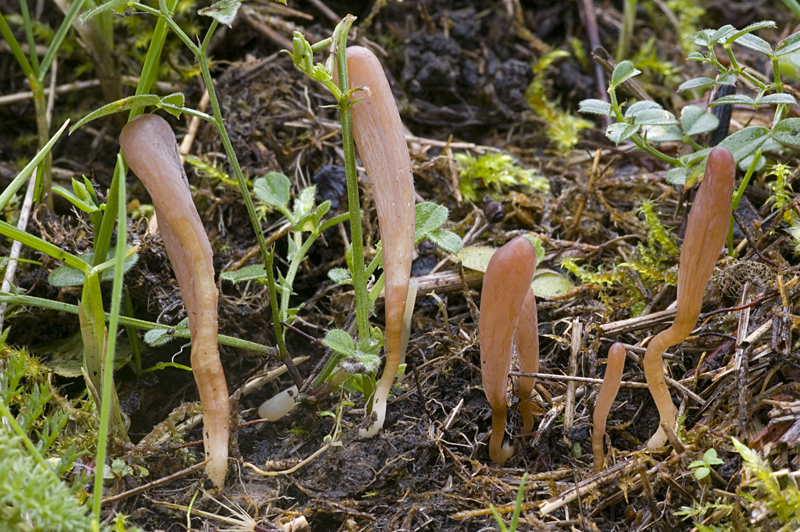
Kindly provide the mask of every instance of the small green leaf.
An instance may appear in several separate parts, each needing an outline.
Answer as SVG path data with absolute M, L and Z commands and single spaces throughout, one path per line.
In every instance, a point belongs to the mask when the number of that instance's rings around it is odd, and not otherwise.
M 728 24 L 720 28 L 710 36 L 709 41 L 710 44 L 714 44 L 718 43 L 721 39 L 725 38 L 730 34 L 736 31 L 732 25 Z
M 455 254 L 459 252 L 463 246 L 462 239 L 456 234 L 446 230 L 436 230 L 430 232 L 428 235 L 428 239 L 433 243 L 447 252 Z
M 727 73 L 725 74 L 721 74 L 717 77 L 716 84 L 719 85 L 735 85 L 737 80 L 736 75 L 731 73 Z
M 689 173 L 690 169 L 686 167 L 677 167 L 673 168 L 666 172 L 665 179 L 669 184 L 681 186 L 685 185 L 687 176 Z
M 566 277 L 553 270 L 543 268 L 537 270 L 534 276 L 531 286 L 533 292 L 536 296 L 548 298 L 562 295 L 575 288 L 574 284 Z
M 676 125 L 670 125 L 668 126 L 655 126 L 647 129 L 647 140 L 652 143 L 671 142 L 682 141 L 684 134 Z
M 683 83 L 678 87 L 677 92 L 710 86 L 714 84 L 714 80 L 710 78 L 706 77 L 697 77 L 689 80 Z
M 625 81 L 641 73 L 642 72 L 635 68 L 632 62 L 626 60 L 619 63 L 614 69 L 611 80 L 609 90 L 618 86 Z
M 283 207 L 287 205 L 289 201 L 290 194 L 289 194 L 291 183 L 288 177 L 281 173 L 273 172 L 261 178 L 256 179 L 254 185 L 254 193 L 263 202 L 275 207 Z
M 61 195 L 76 207 L 82 211 L 90 214 L 99 211 L 98 207 L 93 204 L 88 203 L 80 199 L 72 192 L 58 185 L 53 185 L 51 189 Z
M 766 55 L 771 56 L 773 52 L 771 47 L 768 42 L 758 36 L 747 33 L 735 39 L 735 43 L 751 50 L 762 53 Z
M 795 51 L 800 50 L 800 32 L 793 34 L 788 37 L 780 42 L 775 48 L 774 55 L 778 57 L 788 54 Z
M 663 109 L 649 109 L 638 114 L 635 118 L 635 124 L 650 126 L 659 126 L 672 125 L 678 123 L 673 114 Z
M 714 30 L 708 29 L 703 29 L 691 35 L 690 39 L 695 45 L 702 46 L 709 48 L 712 43 L 711 38 L 714 34 Z M 697 52 L 693 52 L 690 57 L 695 54 L 703 56 Z
M 294 203 L 293 213 L 296 219 L 299 219 L 311 213 L 314 206 L 316 186 L 311 186 L 302 190 Z M 302 229 L 306 231 L 310 229 Z
M 447 220 L 449 212 L 446 207 L 429 202 L 425 202 L 415 205 L 415 243 L 420 242 L 426 238 L 430 232 L 434 231 L 440 228 Z
M 81 22 L 85 23 L 89 20 L 105 11 L 113 10 L 121 14 L 124 10 L 130 0 L 110 0 L 85 12 L 80 18 Z
M 579 102 L 579 112 L 586 114 L 594 114 L 606 116 L 609 116 L 611 109 L 610 103 L 597 99 L 587 99 Z
M 719 145 L 728 149 L 732 154 L 737 163 L 760 148 L 770 137 L 770 129 L 760 126 L 749 126 L 737 132 L 723 140 Z
M 709 106 L 713 107 L 726 104 L 739 104 L 754 105 L 754 100 L 746 95 L 740 94 L 734 94 L 732 95 L 726 96 L 717 99 L 712 102 Z
M 608 126 L 606 133 L 607 138 L 618 145 L 631 137 L 638 132 L 640 125 L 634 124 L 628 124 L 624 122 L 618 122 Z
M 178 92 L 163 97 L 157 106 L 165 110 L 177 118 L 180 118 L 181 111 L 177 109 L 173 109 L 168 107 L 162 107 L 163 104 L 174 106 L 180 108 L 184 106 L 185 98 L 183 93 Z
M 127 111 L 133 108 L 152 106 L 158 105 L 161 101 L 160 96 L 150 94 L 140 95 L 124 98 L 108 104 L 90 113 L 83 118 L 70 128 L 70 134 L 82 125 L 102 117 L 119 112 Z
M 534 246 L 536 252 L 537 258 L 537 266 L 543 260 L 545 255 L 545 251 L 543 246 L 539 238 L 529 233 L 522 235 L 531 242 Z
M 636 102 L 629 106 L 626 110 L 624 114 L 625 118 L 631 118 L 635 117 L 641 113 L 653 109 L 662 109 L 661 105 L 656 102 L 647 100 Z
M 331 349 L 335 352 L 347 356 L 355 356 L 355 345 L 351 336 L 346 331 L 339 329 L 330 329 L 323 340 L 324 345 Z
M 764 96 L 756 100 L 756 103 L 761 104 L 783 104 L 794 105 L 797 103 L 794 97 L 789 94 L 785 93 L 774 93 L 769 95 Z
M 474 245 L 462 249 L 457 255 L 457 257 L 465 268 L 485 272 L 491 258 L 496 251 L 496 248 L 478 245 Z
M 216 20 L 221 24 L 230 26 L 235 18 L 236 15 L 241 4 L 241 0 L 219 0 L 212 5 L 198 11 L 198 14 L 211 17 Z
M 773 139 L 785 145 L 795 147 L 800 147 L 800 118 L 788 118 L 779 122 L 773 129 Z
M 700 107 L 692 105 L 687 105 L 682 109 L 681 116 L 681 125 L 686 135 L 692 136 L 712 131 L 716 129 L 719 123 L 719 119 L 714 115 L 706 112 Z
M 348 283 L 352 283 L 352 279 L 349 270 L 342 268 L 333 268 L 328 271 L 328 277 L 334 282 L 338 285 Z
M 701 480 L 708 476 L 710 474 L 710 470 L 708 467 L 702 466 L 704 467 L 700 467 L 695 470 L 695 476 L 697 480 Z
M 266 271 L 264 265 L 257 264 L 255 265 L 250 265 L 234 271 L 227 271 L 220 274 L 220 279 L 231 282 L 236 283 L 255 280 L 258 281 L 266 279 Z
M 705 62 L 709 61 L 707 59 L 702 53 L 698 52 L 692 52 L 687 56 L 687 60 L 701 61 Z

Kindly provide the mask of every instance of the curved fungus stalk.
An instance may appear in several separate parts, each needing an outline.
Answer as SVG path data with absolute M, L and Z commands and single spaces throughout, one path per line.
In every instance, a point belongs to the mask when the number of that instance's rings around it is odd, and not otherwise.
M 539 349 L 537 309 L 533 290 L 529 288 L 522 307 L 515 334 L 515 340 L 519 361 L 520 371 L 528 373 L 539 373 Z M 533 406 L 530 399 L 535 383 L 535 377 L 520 377 L 518 389 L 519 407 L 523 422 L 522 435 L 532 433 L 534 422 L 534 415 Z
M 479 328 L 481 355 L 481 370 L 484 391 L 492 412 L 492 429 L 489 446 L 490 457 L 495 463 L 502 464 L 515 454 L 513 446 L 503 446 L 507 411 L 507 389 L 508 373 L 511 366 L 512 344 L 520 316 L 535 270 L 537 257 L 534 245 L 526 237 L 517 237 L 496 251 L 489 262 L 484 278 L 481 298 Z M 522 336 L 528 342 L 527 333 Z
M 613 344 L 609 350 L 606 371 L 597 398 L 593 415 L 593 423 L 592 442 L 594 465 L 594 472 L 599 474 L 604 468 L 605 457 L 603 443 L 606 430 L 606 420 L 620 388 L 626 354 L 625 349 L 621 343 L 617 342 Z
M 346 49 L 349 84 L 351 88 L 367 87 L 367 90 L 356 92 L 353 98 L 362 98 L 351 107 L 354 140 L 371 185 L 375 201 L 383 252 L 383 268 L 385 279 L 385 342 L 386 362 L 374 395 L 372 408 L 373 424 L 359 432 L 362 437 L 373 437 L 382 429 L 385 419 L 387 399 L 399 367 L 402 354 L 402 329 L 408 291 L 414 242 L 414 212 L 415 208 L 414 187 L 411 165 L 402 122 L 388 81 L 377 57 L 365 47 L 353 46 Z
M 191 196 L 188 180 L 180 162 L 175 135 L 167 122 L 157 115 L 142 115 L 129 122 L 121 132 L 120 143 L 126 162 L 142 182 L 152 198 L 165 247 L 176 276 L 189 319 L 191 338 L 191 364 L 204 412 L 204 427 L 203 434 L 206 454 L 211 460 L 206 467 L 207 474 L 218 491 L 223 487 L 227 471 L 230 408 L 226 382 L 219 356 L 217 341 L 217 289 L 215 285 L 211 246 Z
M 735 165 L 733 157 L 727 149 L 718 146 L 709 153 L 704 178 L 697 193 L 688 218 L 686 233 L 682 248 L 679 265 L 676 318 L 671 326 L 654 337 L 648 345 L 644 359 L 644 368 L 647 383 L 659 412 L 661 423 L 674 427 L 677 421 L 677 413 L 664 378 L 663 351 L 685 340 L 696 325 L 702 306 L 704 292 L 726 238 L 731 217 L 731 203 L 735 174 Z M 666 432 L 660 427 L 647 443 L 647 449 L 663 448 L 667 441 Z

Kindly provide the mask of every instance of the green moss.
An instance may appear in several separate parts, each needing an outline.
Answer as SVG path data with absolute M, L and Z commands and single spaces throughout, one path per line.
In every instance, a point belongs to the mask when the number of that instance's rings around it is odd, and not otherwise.
M 512 186 L 520 184 L 536 190 L 544 191 L 549 190 L 549 182 L 545 177 L 537 175 L 535 170 L 517 166 L 514 159 L 509 154 L 501 152 L 487 154 L 477 158 L 465 152 L 454 154 L 455 160 L 460 172 L 460 179 L 459 188 L 464 198 L 469 201 L 478 201 L 486 189 L 490 189 L 500 194 L 503 186 Z

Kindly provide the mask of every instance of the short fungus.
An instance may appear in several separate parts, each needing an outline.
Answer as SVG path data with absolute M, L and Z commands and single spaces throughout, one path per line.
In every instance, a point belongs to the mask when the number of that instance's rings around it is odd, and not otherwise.
M 604 469 L 605 457 L 603 443 L 606 430 L 606 424 L 607 418 L 620 387 L 626 354 L 625 349 L 621 343 L 617 342 L 613 344 L 609 350 L 605 375 L 596 400 L 593 416 L 593 423 L 592 442 L 594 465 L 594 472 L 598 473 Z
M 530 286 L 535 272 L 537 257 L 534 245 L 525 237 L 516 237 L 494 253 L 487 267 L 483 282 L 480 311 L 479 331 L 481 346 L 481 370 L 484 391 L 492 412 L 492 429 L 489 446 L 490 458 L 500 465 L 514 455 L 514 447 L 503 445 L 507 412 L 507 389 L 508 375 L 511 365 L 513 341 L 526 298 L 531 292 Z M 530 314 L 523 320 L 524 326 L 516 335 L 523 349 L 528 353 L 532 343 Z M 524 389 L 529 390 L 521 403 L 529 402 L 531 384 L 529 380 Z M 530 368 L 534 364 L 523 363 L 523 354 L 519 356 L 524 369 Z M 536 364 L 538 370 L 538 349 Z M 529 424 L 532 430 L 532 417 Z M 531 309 L 530 302 L 527 308 Z
M 203 435 L 207 457 L 211 459 L 205 469 L 217 490 L 223 487 L 227 471 L 230 408 L 227 387 L 217 345 L 217 306 L 218 292 L 215 284 L 212 251 L 207 235 L 191 196 L 188 180 L 180 162 L 175 135 L 167 122 L 157 115 L 142 115 L 129 122 L 121 132 L 120 143 L 126 162 L 142 182 L 151 196 L 166 250 L 172 264 L 187 311 L 191 334 L 191 364 L 204 412 L 204 426 Z
M 529 288 L 525 298 L 516 328 L 515 342 L 519 360 L 520 371 L 527 373 L 539 373 L 539 349 L 537 309 L 533 290 Z M 535 377 L 520 377 L 518 389 L 519 407 L 523 422 L 522 435 L 532 433 L 534 422 L 533 423 L 534 410 L 530 399 L 535 383 Z
M 708 157 L 705 173 L 689 215 L 679 265 L 677 296 L 677 312 L 673 325 L 655 336 L 648 345 L 644 359 L 644 367 L 646 380 L 660 415 L 660 423 L 674 428 L 677 421 L 677 413 L 664 377 L 663 352 L 668 348 L 685 340 L 696 325 L 701 309 L 705 290 L 727 235 L 731 216 L 731 203 L 735 173 L 735 162 L 730 152 L 726 148 L 718 147 L 712 150 Z M 660 425 L 646 446 L 650 449 L 657 449 L 666 445 L 667 435 Z
M 353 46 L 346 49 L 348 79 L 350 88 L 365 87 L 353 96 L 361 99 L 352 106 L 352 117 L 354 140 L 371 185 L 375 201 L 383 252 L 383 268 L 385 279 L 385 344 L 386 360 L 382 375 L 374 395 L 372 408 L 373 422 L 368 428 L 360 431 L 361 437 L 374 437 L 384 425 L 388 397 L 402 358 L 402 333 L 409 283 L 414 240 L 414 215 L 415 207 L 414 186 L 410 160 L 402 122 L 388 81 L 378 58 L 365 47 Z

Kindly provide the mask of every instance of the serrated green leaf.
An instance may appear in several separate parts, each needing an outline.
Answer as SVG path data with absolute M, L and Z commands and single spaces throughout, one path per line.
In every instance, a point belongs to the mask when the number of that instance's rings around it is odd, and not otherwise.
M 768 128 L 760 126 L 750 126 L 737 132 L 723 140 L 719 145 L 728 149 L 732 154 L 737 163 L 760 148 L 770 137 L 771 132 Z
M 711 35 L 709 39 L 709 43 L 714 44 L 718 43 L 721 39 L 726 38 L 730 34 L 736 31 L 732 25 L 728 24 L 723 26 L 717 30 Z
M 283 207 L 287 205 L 289 201 L 291 183 L 288 177 L 281 173 L 276 172 L 272 172 L 263 177 L 256 179 L 254 183 L 254 193 L 263 202 L 275 207 Z
M 461 238 L 455 233 L 445 230 L 435 230 L 428 233 L 428 239 L 437 246 L 446 251 L 454 254 L 461 250 L 463 243 Z
M 264 265 L 258 264 L 254 265 L 250 265 L 234 271 L 227 271 L 220 274 L 220 279 L 231 282 L 236 283 L 256 280 L 257 282 L 266 278 L 266 271 Z
M 638 132 L 640 125 L 636 124 L 629 124 L 622 122 L 618 122 L 608 126 L 606 133 L 607 138 L 617 145 L 626 140 Z
M 619 63 L 613 70 L 609 89 L 616 87 L 625 81 L 641 73 L 642 72 L 635 68 L 632 62 L 626 60 Z
M 779 57 L 795 51 L 800 50 L 800 32 L 793 34 L 788 37 L 780 42 L 776 47 L 774 53 L 775 56 Z
M 731 44 L 733 42 L 737 42 L 740 37 L 747 35 L 754 31 L 761 29 L 770 28 L 777 28 L 777 24 L 773 21 L 765 20 L 766 21 L 761 21 L 751 24 L 727 37 L 726 42 L 727 44 Z
M 796 105 L 796 99 L 789 94 L 785 93 L 773 93 L 756 100 L 756 103 L 761 104 L 781 104 Z
M 446 207 L 429 202 L 426 202 L 415 205 L 415 243 L 425 239 L 429 233 L 438 229 L 447 221 L 449 212 Z
M 697 77 L 689 80 L 683 83 L 678 87 L 677 92 L 698 88 L 710 86 L 714 84 L 714 80 L 710 78 L 706 77 Z
M 695 45 L 708 47 L 711 43 L 711 38 L 714 34 L 714 30 L 708 29 L 703 29 L 691 35 L 690 38 Z M 703 56 L 697 52 L 693 52 L 690 56 L 696 54 Z
M 579 102 L 579 112 L 586 114 L 595 114 L 605 116 L 609 116 L 611 111 L 611 107 L 610 103 L 599 99 L 587 99 Z
M 664 126 L 676 124 L 677 121 L 672 113 L 662 109 L 650 109 L 640 112 L 635 118 L 635 124 L 646 126 Z
M 800 147 L 800 118 L 788 118 L 779 122 L 773 129 L 772 138 L 784 145 L 795 147 Z
M 339 329 L 330 329 L 323 340 L 323 344 L 337 353 L 347 356 L 355 356 L 356 352 L 354 342 L 352 338 L 346 331 Z
M 349 270 L 342 268 L 333 268 L 328 271 L 328 277 L 334 282 L 338 285 L 348 283 L 352 283 L 352 279 Z
M 662 109 L 661 105 L 656 102 L 647 100 L 636 102 L 629 106 L 626 110 L 624 114 L 625 118 L 632 118 L 646 111 L 654 109 Z
M 771 47 L 768 42 L 758 36 L 747 33 L 735 39 L 735 43 L 751 50 L 762 53 L 766 55 L 771 56 L 773 52 Z
M 241 5 L 241 0 L 219 0 L 210 6 L 202 9 L 198 11 L 198 14 L 211 17 L 216 20 L 221 24 L 227 25 L 231 25 Z
M 669 183 L 673 185 L 681 186 L 685 185 L 687 176 L 691 170 L 686 167 L 676 167 L 666 172 L 665 176 L 665 180 Z
M 728 104 L 739 104 L 754 105 L 754 100 L 746 95 L 740 94 L 734 94 L 732 95 L 726 96 L 717 99 L 713 101 L 709 106 L 714 107 L 721 105 Z
M 737 81 L 736 75 L 731 73 L 727 73 L 725 74 L 720 74 L 717 78 L 715 83 L 718 85 L 735 85 Z
M 681 112 L 681 125 L 686 135 L 692 136 L 715 130 L 719 123 L 719 119 L 714 115 L 706 112 L 700 107 L 692 105 L 688 105 L 683 108 Z

